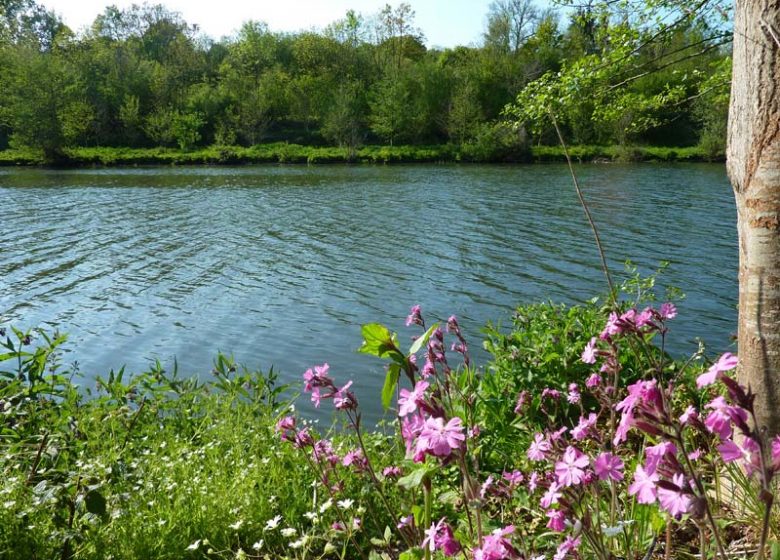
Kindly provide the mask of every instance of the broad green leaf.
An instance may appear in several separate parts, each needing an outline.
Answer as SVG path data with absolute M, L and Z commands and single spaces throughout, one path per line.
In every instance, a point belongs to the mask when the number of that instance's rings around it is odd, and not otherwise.
M 389 365 L 381 395 L 382 405 L 384 409 L 388 409 L 392 401 L 394 393 L 400 377 L 400 367 L 396 362 Z
M 418 487 L 429 474 L 431 471 L 430 467 L 422 465 L 407 475 L 398 480 L 398 484 L 405 489 L 412 489 Z
M 372 323 L 361 326 L 361 330 L 363 338 L 363 343 L 357 352 L 376 356 L 381 358 L 390 357 L 393 353 L 397 353 L 398 351 L 393 334 L 383 325 L 376 323 Z
M 438 327 L 438 323 L 431 326 L 425 333 L 416 339 L 410 348 L 408 353 L 409 355 L 416 354 L 428 341 L 430 337 L 433 333 Z

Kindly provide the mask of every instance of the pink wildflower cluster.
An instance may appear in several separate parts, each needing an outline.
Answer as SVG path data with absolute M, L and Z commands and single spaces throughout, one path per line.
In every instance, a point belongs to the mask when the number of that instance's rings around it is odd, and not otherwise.
M 339 389 L 328 374 L 330 366 L 326 363 L 309 369 L 303 375 L 305 383 L 304 388 L 304 392 L 311 393 L 311 401 L 318 407 L 323 399 L 333 399 L 334 405 L 338 410 L 355 410 L 358 404 L 355 396 L 353 392 L 349 390 L 352 384 L 352 380 Z
M 520 558 L 520 554 L 506 537 L 515 531 L 515 527 L 510 525 L 502 529 L 495 530 L 492 534 L 485 536 L 481 545 L 473 550 L 473 560 L 508 560 Z
M 425 537 L 422 543 L 422 548 L 430 551 L 441 550 L 445 556 L 449 557 L 454 556 L 461 552 L 462 548 L 460 544 L 454 536 L 452 529 L 446 522 L 443 517 L 440 521 L 431 524 L 430 528 L 425 531 Z
M 398 414 L 402 419 L 402 435 L 406 443 L 407 453 L 412 454 L 415 462 L 421 462 L 429 455 L 445 460 L 449 459 L 453 454 L 461 450 L 466 439 L 465 428 L 460 417 L 447 418 L 445 409 L 433 394 L 427 392 L 431 385 L 427 380 L 415 380 L 413 390 L 401 389 L 398 401 Z M 443 332 L 438 328 L 433 331 L 426 347 L 426 363 L 421 373 L 423 378 L 428 379 L 436 374 L 436 364 L 441 364 L 445 375 L 450 372 L 445 355 Z M 466 345 L 455 317 L 451 316 L 448 321 L 447 328 L 449 332 L 454 333 L 462 347 L 464 360 L 466 356 Z M 425 326 L 419 306 L 413 306 L 410 316 L 420 318 L 407 323 Z

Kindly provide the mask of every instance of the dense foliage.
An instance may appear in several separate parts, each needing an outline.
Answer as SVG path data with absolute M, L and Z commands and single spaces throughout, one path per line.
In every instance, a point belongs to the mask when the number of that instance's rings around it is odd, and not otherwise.
M 380 324 L 364 325 L 361 352 L 379 357 L 389 364 L 381 401 L 392 414 L 377 429 L 364 425 L 352 385 L 323 363 L 304 372 L 304 390 L 317 406 L 334 406 L 339 429 L 322 431 L 318 425 L 299 418 L 272 370 L 267 376 L 238 368 L 230 359 L 219 355 L 207 383 L 166 372 L 159 366 L 130 379 L 121 370 L 80 388 L 78 372 L 61 365 L 63 336 L 1 328 L 0 405 L 3 420 L 0 462 L 0 555 L 11 558 L 314 558 L 415 559 L 456 555 L 481 560 L 548 558 L 725 558 L 748 551 L 779 551 L 780 522 L 773 505 L 780 459 L 780 440 L 770 441 L 751 425 L 752 396 L 729 377 L 738 359 L 727 353 L 706 366 L 703 348 L 687 361 L 674 361 L 662 351 L 677 312 L 673 304 L 636 306 L 653 280 L 636 282 L 637 301 L 624 300 L 619 310 L 595 300 L 575 308 L 546 303 L 519 308 L 509 331 L 489 327 L 486 345 L 495 358 L 483 369 L 471 362 L 468 342 L 455 317 L 429 325 L 416 305 L 407 320 L 407 328 L 420 330 L 409 349 L 401 349 L 398 336 Z
M 389 6 L 370 18 L 351 11 L 322 31 L 279 33 L 256 21 L 246 22 L 235 35 L 217 40 L 205 36 L 175 13 L 157 5 L 107 8 L 87 30 L 76 34 L 33 0 L 4 0 L 0 7 L 0 147 L 35 148 L 51 161 L 64 157 L 66 147 L 175 147 L 183 151 L 206 145 L 247 146 L 268 142 L 340 146 L 353 155 L 362 144 L 449 144 L 468 147 L 465 159 L 518 159 L 530 144 L 557 143 L 549 125 L 512 128 L 503 125 L 516 117 L 502 113 L 525 90 L 535 97 L 557 77 L 571 77 L 556 97 L 577 101 L 555 106 L 570 141 L 576 144 L 642 144 L 687 146 L 703 143 L 717 156 L 725 136 L 725 103 L 728 93 L 728 31 L 712 17 L 715 1 L 682 3 L 690 15 L 672 23 L 663 36 L 651 38 L 652 22 L 633 16 L 627 6 L 609 11 L 596 7 L 542 9 L 529 0 L 498 0 L 490 6 L 482 45 L 427 49 L 410 5 Z M 658 11 L 674 14 L 679 1 Z

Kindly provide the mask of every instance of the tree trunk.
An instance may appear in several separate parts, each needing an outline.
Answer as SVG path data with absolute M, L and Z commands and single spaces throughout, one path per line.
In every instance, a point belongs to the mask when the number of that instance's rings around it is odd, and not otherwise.
M 736 198 L 739 244 L 739 307 L 738 348 L 740 360 L 739 376 L 756 394 L 755 406 L 759 423 L 765 426 L 774 434 L 780 433 L 780 0 L 737 0 L 735 7 L 732 86 L 728 135 L 728 170 Z

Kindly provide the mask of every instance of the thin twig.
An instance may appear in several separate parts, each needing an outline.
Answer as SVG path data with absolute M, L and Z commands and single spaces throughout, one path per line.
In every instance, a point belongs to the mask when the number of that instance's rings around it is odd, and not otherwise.
M 550 109 L 551 119 L 562 147 L 571 174 L 577 195 L 592 230 L 600 257 L 603 271 L 608 285 L 611 299 L 614 306 L 617 307 L 617 303 L 614 285 L 611 276 L 606 259 L 605 254 L 596 225 L 593 219 L 588 206 L 583 196 L 581 188 L 569 154 L 568 149 L 554 114 Z
M 31 484 L 37 472 L 38 467 L 44 450 L 48 441 L 49 434 L 45 432 L 40 443 L 34 460 L 29 474 L 26 482 L 28 485 Z
M 771 23 L 767 22 L 766 20 L 762 20 L 761 24 L 766 30 L 778 46 L 780 48 L 780 38 Z

